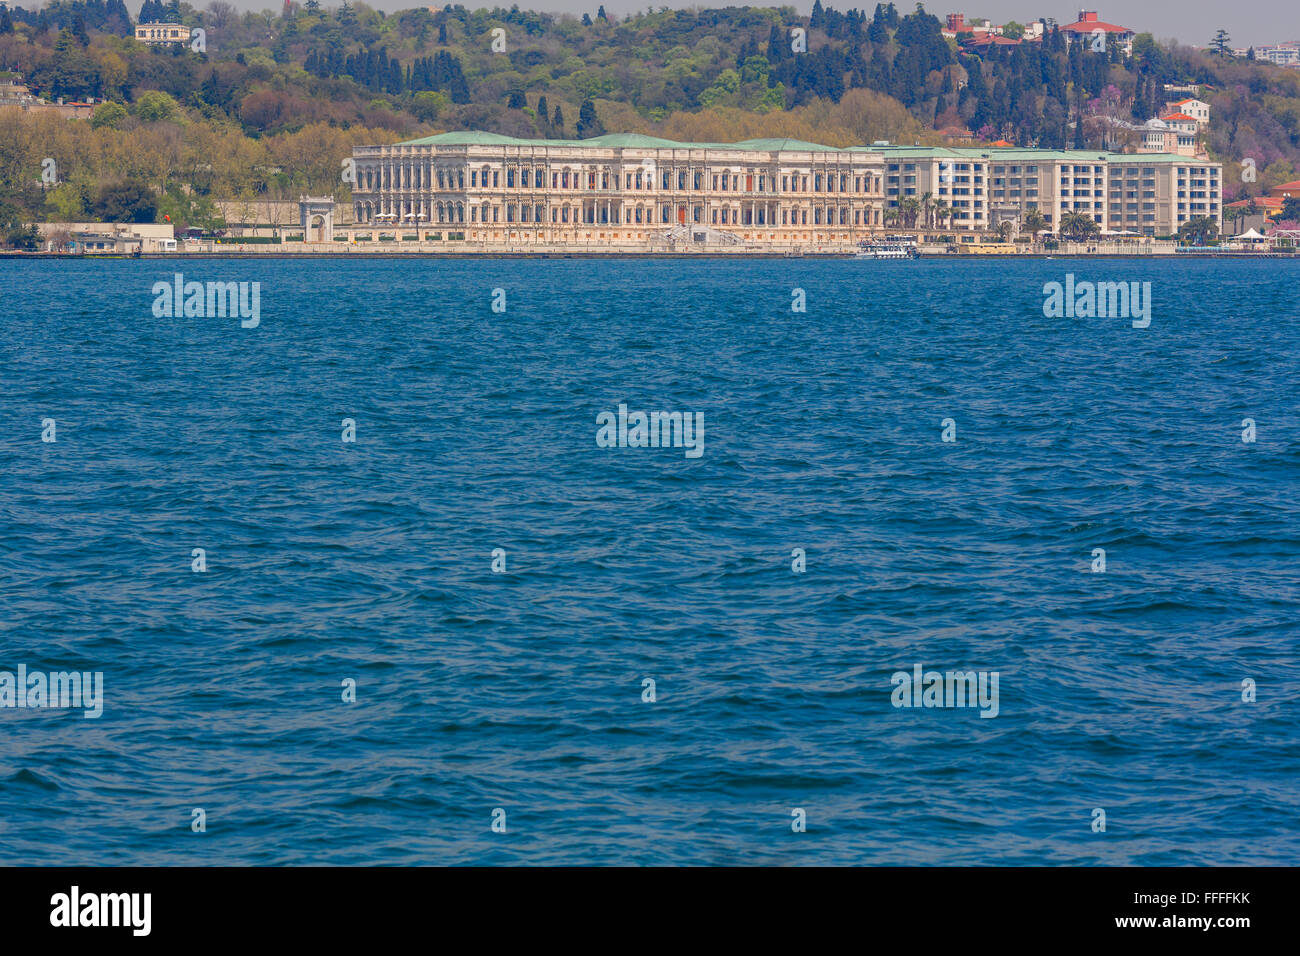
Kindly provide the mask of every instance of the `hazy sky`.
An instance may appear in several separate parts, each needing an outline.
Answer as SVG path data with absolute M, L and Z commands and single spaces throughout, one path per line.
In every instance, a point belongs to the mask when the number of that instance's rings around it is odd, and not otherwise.
M 931 0 L 924 8 L 942 19 L 949 11 L 991 19 L 998 24 L 1013 19 L 1023 23 L 1043 16 L 1056 18 L 1059 23 L 1074 22 L 1080 9 L 1096 9 L 1103 21 L 1130 27 L 1139 32 L 1150 32 L 1159 39 L 1175 38 L 1187 44 L 1205 46 L 1219 26 L 1227 30 L 1236 46 L 1246 46 L 1300 39 L 1300 5 L 1293 0 L 1253 0 L 1234 4 L 1202 0 L 1086 0 L 1087 5 L 1056 0 L 978 0 L 966 6 L 964 0 Z M 707 8 L 744 5 L 744 0 L 716 0 L 700 4 L 673 0 L 651 4 L 632 0 L 604 0 L 607 12 L 622 15 L 651 6 Z M 518 0 L 520 8 L 557 13 L 594 13 L 602 0 Z M 446 3 L 421 4 L 414 0 L 367 0 L 369 5 L 387 11 L 410 9 L 427 4 L 439 10 Z M 284 0 L 231 0 L 239 9 L 279 9 Z M 843 12 L 854 7 L 872 12 L 877 0 L 830 0 L 830 5 Z M 510 6 L 517 0 L 459 0 L 469 8 Z M 916 4 L 907 0 L 893 0 L 900 13 L 910 12 Z M 788 3 L 806 14 L 811 8 L 812 0 Z M 140 6 L 138 0 L 126 0 L 133 14 Z M 200 9 L 208 0 L 186 0 Z M 339 0 L 322 0 L 327 7 L 338 5 Z M 752 4 L 777 6 L 778 2 Z

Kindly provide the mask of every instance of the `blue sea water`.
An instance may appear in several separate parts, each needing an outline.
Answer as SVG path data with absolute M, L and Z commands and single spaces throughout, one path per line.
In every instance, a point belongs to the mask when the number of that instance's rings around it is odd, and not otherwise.
M 1300 861 L 1300 501 L 1300 263 L 1185 261 L 801 261 L 414 260 L 0 261 L 0 669 L 103 671 L 105 712 L 0 708 L 0 864 L 1295 864 Z M 260 325 L 229 318 L 154 318 L 152 285 L 181 269 L 189 281 L 260 281 Z M 1043 284 L 1078 279 L 1152 282 L 1151 327 L 1111 318 L 1046 319 Z M 915 667 L 999 672 L 999 711 L 893 707 L 891 675 Z M 704 412 L 704 450 L 596 447 L 596 416 L 622 403 L 633 409 Z M 206 549 L 207 572 L 191 571 L 192 549 Z M 807 833 L 792 832 L 792 809 L 806 811 Z M 343 418 L 356 420 L 356 443 L 341 441 Z M 1106 550 L 1106 572 L 1091 572 L 1093 548 Z M 40 440 L 44 418 L 56 420 L 57 441 Z M 806 573 L 791 571 L 794 548 L 806 550 Z M 192 810 L 204 808 L 207 832 L 192 832 Z M 506 833 L 492 832 L 493 809 L 506 811 Z

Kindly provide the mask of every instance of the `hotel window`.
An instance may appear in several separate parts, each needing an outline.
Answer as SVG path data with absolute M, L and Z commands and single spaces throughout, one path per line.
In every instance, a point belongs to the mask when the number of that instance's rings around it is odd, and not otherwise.
M 670 222 L 671 218 L 671 210 L 669 205 L 665 204 L 662 207 L 662 217 L 661 221 L 664 223 Z
M 698 191 L 703 188 L 703 174 L 698 171 L 694 173 L 693 181 L 694 183 L 694 189 Z
M 661 188 L 666 190 L 671 188 L 671 172 L 668 170 L 663 170 L 661 177 Z

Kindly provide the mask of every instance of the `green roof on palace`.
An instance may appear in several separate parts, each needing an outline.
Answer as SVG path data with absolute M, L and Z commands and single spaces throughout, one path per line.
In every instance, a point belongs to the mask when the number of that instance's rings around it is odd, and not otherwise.
M 554 147 L 577 146 L 618 148 L 733 149 L 755 151 L 836 151 L 838 148 L 787 138 L 752 139 L 732 144 L 722 143 L 682 142 L 635 133 L 611 133 L 583 140 L 551 139 L 527 139 L 480 131 L 454 131 L 401 142 L 395 145 L 471 146 L 477 145 L 549 146 Z
M 1059 150 L 1022 147 L 938 147 L 888 145 L 868 147 L 853 147 L 882 153 L 887 161 L 940 158 L 963 159 L 980 159 L 996 162 L 1019 162 L 1055 160 L 1074 163 L 1121 162 L 1198 164 L 1210 161 L 1169 153 L 1118 153 L 1101 150 Z
M 756 138 L 733 143 L 680 142 L 636 133 L 611 133 L 583 140 L 528 139 L 481 131 L 452 131 L 401 142 L 400 146 L 423 145 L 448 146 L 503 145 L 534 147 L 658 148 L 739 150 L 761 152 L 793 151 L 802 152 L 866 152 L 883 154 L 887 161 L 911 158 L 981 159 L 991 161 L 1025 162 L 1055 160 L 1078 163 L 1121 162 L 1197 164 L 1208 161 L 1173 154 L 1115 153 L 1102 150 L 1060 150 L 1013 147 L 976 146 L 966 147 L 886 145 L 852 146 L 843 149 L 790 138 Z

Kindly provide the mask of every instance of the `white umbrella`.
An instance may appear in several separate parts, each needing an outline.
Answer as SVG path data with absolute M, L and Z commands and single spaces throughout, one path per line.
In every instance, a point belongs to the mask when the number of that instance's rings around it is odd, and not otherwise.
M 1261 240 L 1265 238 L 1262 234 L 1258 233 L 1254 228 L 1252 228 L 1241 234 L 1231 238 L 1236 239 Z

